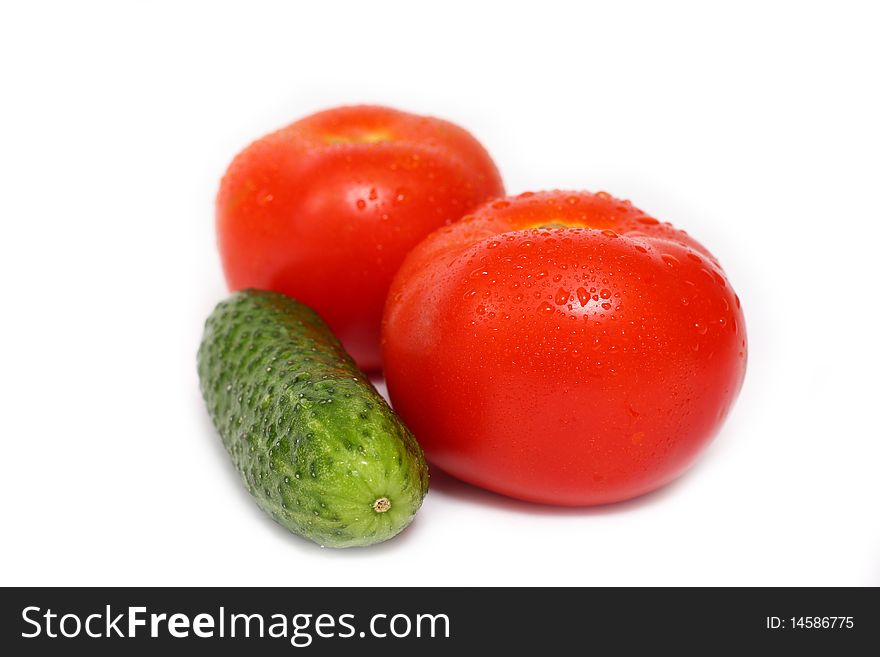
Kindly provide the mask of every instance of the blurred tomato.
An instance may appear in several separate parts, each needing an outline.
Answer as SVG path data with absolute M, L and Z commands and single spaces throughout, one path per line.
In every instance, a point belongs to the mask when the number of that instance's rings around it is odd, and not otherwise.
M 382 310 L 390 281 L 408 251 L 433 229 L 456 221 L 478 204 L 504 193 L 500 175 L 485 149 L 465 130 L 448 122 L 380 107 L 363 106 L 338 108 L 314 114 L 251 144 L 234 159 L 221 183 L 217 201 L 217 227 L 222 263 L 230 289 L 254 288 L 275 290 L 292 296 L 319 311 L 363 369 L 380 366 L 379 331 Z

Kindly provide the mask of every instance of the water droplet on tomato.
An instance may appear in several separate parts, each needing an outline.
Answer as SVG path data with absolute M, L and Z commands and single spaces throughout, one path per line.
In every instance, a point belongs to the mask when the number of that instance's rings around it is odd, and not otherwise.
M 356 202 L 356 205 L 359 210 L 363 210 L 366 206 L 366 202 L 362 199 L 358 199 Z
M 656 225 L 660 223 L 657 219 L 648 216 L 644 216 L 637 219 L 639 223 L 647 225 Z
M 579 287 L 576 292 L 577 297 L 582 307 L 586 305 L 589 301 L 590 297 L 586 289 L 582 287 Z
M 673 267 L 680 264 L 679 260 L 673 256 L 668 254 L 662 254 L 661 257 L 664 263 L 671 267 Z
M 545 302 L 538 307 L 537 312 L 542 315 L 549 315 L 554 313 L 554 309 L 552 305 L 546 302 Z
M 599 296 L 603 299 L 607 299 L 611 297 L 611 291 L 606 288 L 604 288 L 600 291 Z
M 557 291 L 554 297 L 554 300 L 557 305 L 564 305 L 568 300 L 569 296 L 569 292 L 565 289 L 560 287 Z
M 704 335 L 707 333 L 708 327 L 704 324 L 698 322 L 694 324 L 694 328 L 700 335 Z

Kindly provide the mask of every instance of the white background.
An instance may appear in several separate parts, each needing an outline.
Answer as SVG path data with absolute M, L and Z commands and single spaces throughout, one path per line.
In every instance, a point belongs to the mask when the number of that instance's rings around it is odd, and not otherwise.
M 0 584 L 219 585 L 453 584 L 702 585 L 880 585 L 880 482 L 878 277 L 880 150 L 877 16 L 868 2 L 608 3 L 447 2 L 391 2 L 76 2 L 4 4 L 0 17 L 0 279 L 0 393 L 2 442 Z M 498 162 L 510 193 L 542 188 L 605 189 L 690 232 L 716 252 L 743 301 L 750 339 L 749 369 L 741 397 L 723 431 L 694 469 L 675 484 L 641 500 L 593 510 L 557 510 L 519 503 L 464 486 L 438 474 L 415 524 L 395 540 L 367 550 L 331 551 L 289 535 L 260 512 L 242 487 L 202 406 L 194 359 L 204 319 L 225 292 L 214 242 L 213 200 L 219 178 L 232 156 L 252 139 L 314 110 L 355 101 L 379 103 L 456 120 L 482 140 Z

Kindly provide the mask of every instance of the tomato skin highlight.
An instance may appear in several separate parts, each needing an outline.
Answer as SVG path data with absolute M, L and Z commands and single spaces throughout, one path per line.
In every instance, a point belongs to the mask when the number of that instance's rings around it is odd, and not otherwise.
M 230 290 L 253 288 L 282 292 L 314 308 L 331 327 L 363 370 L 380 367 L 379 333 L 382 310 L 391 279 L 408 251 L 433 229 L 453 222 L 484 201 L 505 194 L 499 173 L 485 149 L 464 129 L 445 121 L 380 107 L 353 105 L 316 113 L 254 142 L 232 160 L 218 191 L 216 229 L 223 268 Z
M 587 506 L 621 501 L 652 491 L 682 474 L 719 429 L 739 391 L 745 373 L 747 344 L 740 302 L 714 257 L 691 237 L 606 194 L 556 191 L 521 195 L 485 204 L 459 223 L 437 230 L 410 253 L 392 283 L 383 323 L 385 373 L 391 400 L 434 464 L 459 479 L 502 494 L 529 501 L 566 506 Z

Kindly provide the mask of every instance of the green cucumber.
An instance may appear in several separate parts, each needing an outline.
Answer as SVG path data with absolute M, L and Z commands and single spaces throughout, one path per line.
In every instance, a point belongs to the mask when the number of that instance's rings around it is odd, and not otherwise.
M 388 540 L 407 526 L 420 506 L 428 488 L 428 471 L 421 449 L 410 432 L 351 359 L 320 317 L 305 305 L 278 293 L 246 290 L 220 303 L 208 319 L 198 354 L 198 369 L 201 388 L 210 416 L 246 486 L 261 508 L 289 530 L 326 547 L 364 546 Z

